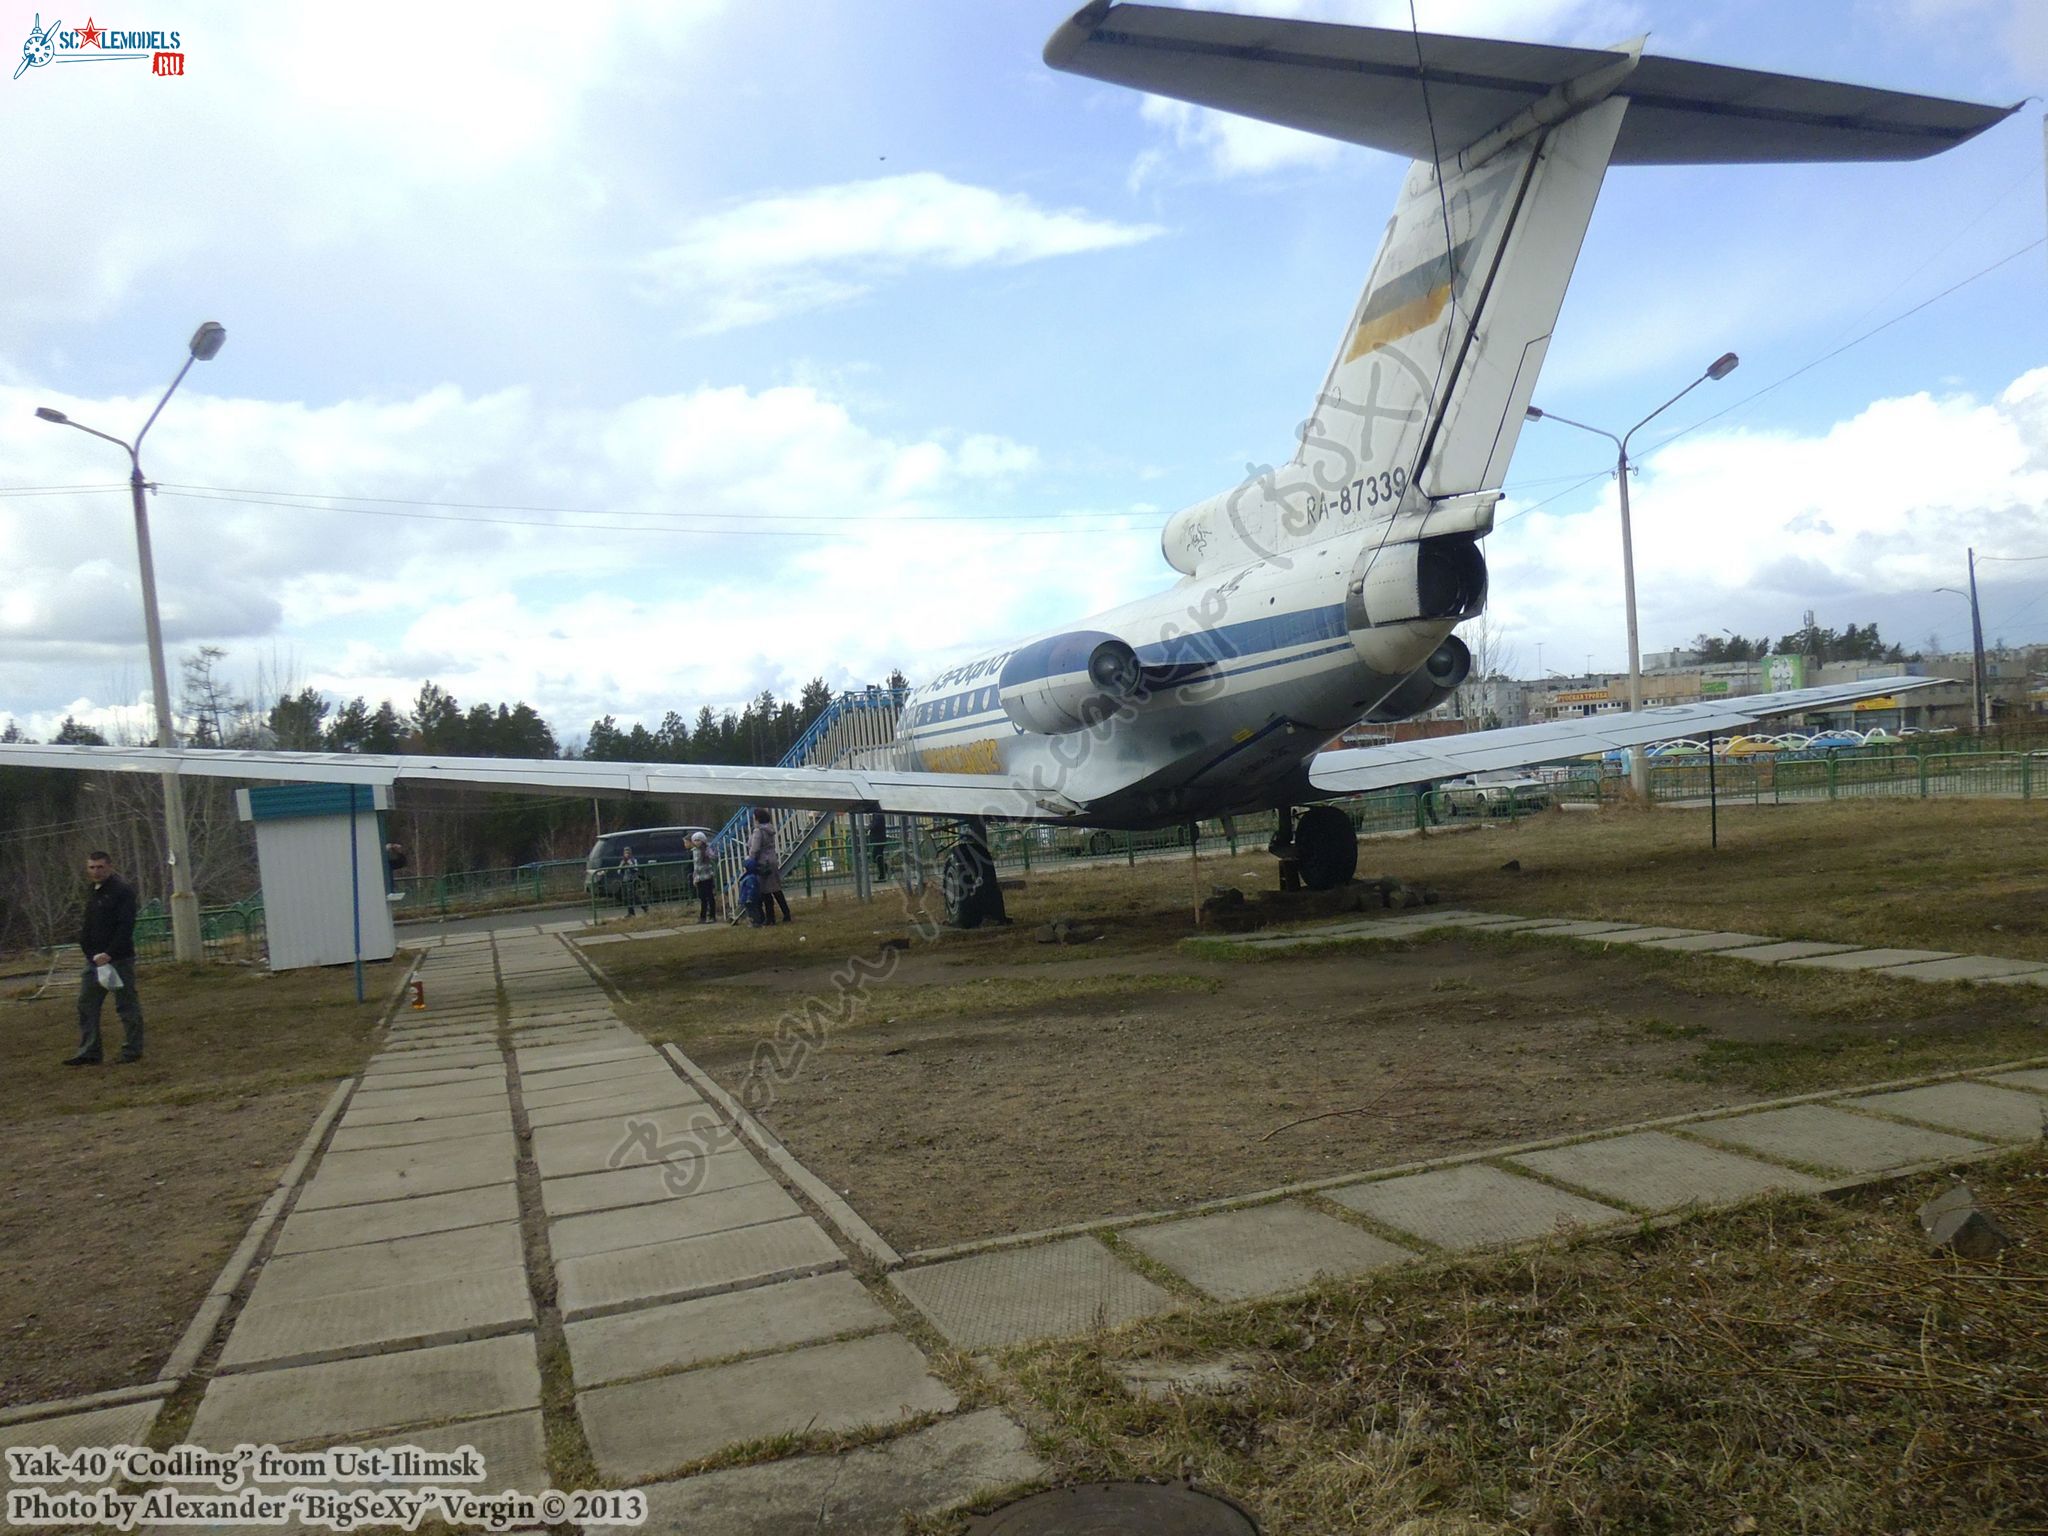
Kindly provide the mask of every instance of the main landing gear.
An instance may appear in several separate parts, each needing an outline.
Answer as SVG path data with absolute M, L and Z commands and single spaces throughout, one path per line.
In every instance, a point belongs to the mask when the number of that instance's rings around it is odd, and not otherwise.
M 988 845 L 986 820 L 976 817 L 962 823 L 956 843 L 945 856 L 941 877 L 941 889 L 947 923 L 958 929 L 975 929 L 986 923 L 1006 926 L 1009 921 L 997 872 Z
M 1332 805 L 1318 805 L 1301 812 L 1297 817 L 1292 807 L 1282 807 L 1275 836 L 1268 850 L 1282 860 L 1282 890 L 1292 888 L 1289 865 L 1301 884 L 1312 890 L 1332 889 L 1350 881 L 1356 870 L 1358 856 L 1356 830 L 1346 814 Z

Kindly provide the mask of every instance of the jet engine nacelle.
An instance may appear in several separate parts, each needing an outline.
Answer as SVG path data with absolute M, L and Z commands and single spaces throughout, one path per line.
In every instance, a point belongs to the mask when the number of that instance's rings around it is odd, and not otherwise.
M 1055 736 L 1085 729 L 1115 714 L 1124 702 L 1141 691 L 1144 671 L 1132 645 L 1108 633 L 1083 631 L 1057 635 L 1019 648 L 1004 664 L 999 679 L 999 700 L 1008 717 L 1023 731 Z
M 1446 638 L 1419 669 L 1405 679 L 1364 718 L 1369 722 L 1384 723 L 1410 718 L 1425 712 L 1440 703 L 1461 685 L 1469 674 L 1471 663 L 1470 651 L 1459 637 L 1453 635 Z

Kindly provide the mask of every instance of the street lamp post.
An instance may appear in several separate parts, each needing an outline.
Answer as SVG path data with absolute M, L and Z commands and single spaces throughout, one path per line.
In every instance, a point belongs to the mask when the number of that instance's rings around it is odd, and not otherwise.
M 1702 374 L 1620 436 L 1530 405 L 1526 410 L 1527 419 L 1534 421 L 1547 419 L 1594 433 L 1614 443 L 1616 450 L 1630 677 L 1630 712 L 1641 709 L 1641 676 L 1630 514 L 1628 444 L 1633 435 L 1701 383 L 1724 378 L 1739 365 L 1739 357 L 1731 351 L 1716 359 Z M 1646 755 L 1639 749 L 1631 753 L 1631 780 L 1638 794 L 1647 800 L 1648 770 Z
M 1971 612 L 1973 673 L 1973 717 L 1977 731 L 1981 734 L 1987 727 L 1985 691 L 1984 687 L 1985 659 L 1975 571 L 1974 547 L 1968 550 L 1969 570 L 1969 590 L 1942 587 L 1933 590 L 1964 597 L 1969 601 Z
M 132 444 L 69 419 L 63 412 L 45 406 L 36 410 L 39 419 L 72 427 L 122 447 L 131 459 L 131 493 L 159 748 L 177 746 L 163 646 L 146 504 L 146 482 L 138 455 L 144 437 L 194 362 L 212 360 L 225 341 L 225 329 L 215 321 L 202 323 L 191 339 L 186 360 Z M 197 897 L 192 884 L 187 823 L 180 776 L 173 771 L 162 775 L 165 810 L 167 855 L 172 875 L 171 915 L 174 956 L 181 962 L 197 962 L 203 957 Z

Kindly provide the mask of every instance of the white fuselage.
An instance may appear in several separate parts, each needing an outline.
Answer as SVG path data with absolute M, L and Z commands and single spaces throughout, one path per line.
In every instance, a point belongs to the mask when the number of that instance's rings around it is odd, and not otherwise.
M 1454 619 L 1421 620 L 1359 631 L 1347 623 L 1347 589 L 1376 532 L 1348 529 L 1323 543 L 1184 580 L 1164 592 L 1096 614 L 1061 632 L 1099 632 L 1127 640 L 1158 682 L 1099 723 L 1055 734 L 1023 729 L 1003 706 L 998 682 L 1007 662 L 1032 640 L 962 662 L 910 693 L 902 713 L 898 741 L 916 768 L 1023 776 L 1050 796 L 1073 803 L 1091 824 L 1147 826 L 1313 798 L 1301 766 L 1336 733 L 1365 715 L 1422 663 L 1452 630 Z

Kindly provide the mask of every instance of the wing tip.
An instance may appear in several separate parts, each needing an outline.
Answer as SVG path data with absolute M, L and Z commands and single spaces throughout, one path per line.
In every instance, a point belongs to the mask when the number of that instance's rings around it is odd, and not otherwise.
M 1042 52 L 1043 63 L 1054 69 L 1071 72 L 1073 60 L 1103 20 L 1115 6 L 1115 0 L 1088 0 L 1090 1 L 1060 25 L 1049 38 Z

